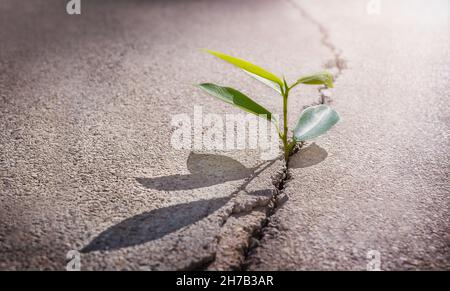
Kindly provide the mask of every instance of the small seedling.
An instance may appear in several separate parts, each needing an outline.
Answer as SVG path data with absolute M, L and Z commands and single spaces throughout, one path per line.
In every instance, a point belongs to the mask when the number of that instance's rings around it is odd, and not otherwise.
M 319 105 L 309 107 L 302 112 L 295 127 L 291 138 L 287 137 L 289 131 L 287 122 L 288 106 L 288 99 L 291 89 L 300 84 L 315 85 L 324 85 L 329 88 L 333 88 L 333 77 L 331 73 L 327 72 L 322 72 L 302 77 L 291 85 L 288 85 L 284 77 L 282 79 L 266 70 L 247 61 L 215 51 L 209 50 L 204 51 L 215 56 L 239 68 L 257 80 L 272 88 L 282 96 L 283 100 L 283 128 L 281 131 L 279 122 L 268 110 L 237 90 L 229 87 L 224 87 L 210 83 L 204 83 L 197 85 L 202 89 L 211 95 L 238 107 L 243 110 L 259 116 L 263 116 L 274 123 L 284 147 L 284 156 L 286 163 L 290 155 L 296 144 L 322 135 L 339 121 L 339 116 L 337 112 L 327 105 Z

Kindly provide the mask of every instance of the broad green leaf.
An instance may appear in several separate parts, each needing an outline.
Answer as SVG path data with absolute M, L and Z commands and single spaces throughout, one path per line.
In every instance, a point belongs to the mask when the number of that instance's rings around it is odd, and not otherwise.
M 322 72 L 306 76 L 303 77 L 298 80 L 297 81 L 294 85 L 294 86 L 300 83 L 304 84 L 317 85 L 325 85 L 329 88 L 333 88 L 333 75 L 330 73 L 326 71 Z
M 318 106 L 313 106 L 306 109 L 302 112 L 296 126 L 294 130 L 294 138 L 296 142 L 304 141 L 320 136 L 334 126 L 340 119 L 338 113 L 330 107 L 326 105 L 316 105 Z
M 229 87 L 224 87 L 209 83 L 204 83 L 197 86 L 202 89 L 206 92 L 213 96 L 217 97 L 223 101 L 238 107 L 250 113 L 257 115 L 264 115 L 270 121 L 275 121 L 272 118 L 272 113 L 239 91 Z
M 237 67 L 242 69 L 247 72 L 258 76 L 278 85 L 280 88 L 283 87 L 283 83 L 281 79 L 272 73 L 264 69 L 245 60 L 241 59 L 221 53 L 221 52 L 205 49 L 205 51 L 223 60 L 236 66 Z M 270 87 L 274 88 L 273 85 L 270 85 Z M 269 83 L 263 82 L 267 85 Z M 257 79 L 260 80 L 262 79 Z

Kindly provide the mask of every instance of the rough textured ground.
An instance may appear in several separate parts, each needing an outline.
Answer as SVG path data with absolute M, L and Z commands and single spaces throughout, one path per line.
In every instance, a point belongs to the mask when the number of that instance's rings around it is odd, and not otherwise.
M 233 212 L 247 212 L 268 203 L 275 190 L 271 176 L 283 167 L 277 162 L 250 184 L 247 180 L 261 162 L 258 151 L 205 152 L 173 149 L 170 144 L 172 115 L 179 113 L 193 114 L 193 105 L 204 106 L 203 111 L 215 113 L 240 112 L 197 90 L 192 84 L 208 81 L 240 88 L 268 107 L 278 108 L 279 102 L 271 91 L 235 69 L 201 52 L 198 48 L 207 47 L 239 54 L 264 64 L 275 72 L 284 69 L 294 76 L 311 72 L 320 66 L 320 54 L 325 55 L 313 26 L 288 9 L 288 4 L 274 5 L 272 1 L 84 1 L 81 16 L 67 16 L 61 1 L 37 1 L 24 7 L 16 1 L 2 1 L 0 33 L 1 87 L 1 162 L 0 265 L 2 269 L 65 269 L 66 253 L 72 249 L 84 251 L 81 257 L 82 269 L 186 269 L 202 267 L 213 260 L 217 252 L 230 254 L 246 245 L 249 235 L 265 216 L 264 208 L 255 212 L 250 219 L 241 214 L 238 224 Z M 223 224 L 229 215 L 236 236 L 239 228 L 245 227 L 240 240 L 232 241 L 230 246 L 218 243 L 222 233 L 230 232 Z M 242 251 L 235 257 L 217 259 L 210 269 L 238 267 L 242 259 Z M 305 33 L 287 43 L 280 33 L 286 27 L 303 27 Z M 281 59 L 280 53 L 291 57 Z
M 450 269 L 450 223 L 449 138 L 450 110 L 448 105 L 450 93 L 449 30 L 449 2 L 401 1 L 382 1 L 380 15 L 367 15 L 364 1 L 324 1 L 320 2 L 304 1 L 300 4 L 318 25 L 326 28 L 329 42 L 342 51 L 341 57 L 347 60 L 347 69 L 343 70 L 333 91 L 331 103 L 342 116 L 342 123 L 328 135 L 317 139 L 316 145 L 303 150 L 291 160 L 289 170 L 292 177 L 284 191 L 290 198 L 273 216 L 261 244 L 253 255 L 252 270 L 278 269 L 282 270 L 325 269 L 365 270 L 368 262 L 367 254 L 371 249 L 380 252 L 381 270 L 426 269 Z M 324 161 L 317 164 L 311 163 L 315 159 Z
M 62 1 L 39 0 L 26 5 L 10 0 L 0 1 L 0 269 L 65 269 L 67 252 L 72 249 L 81 251 L 81 267 L 86 270 L 121 269 L 165 270 L 170 269 L 365 269 L 367 250 L 379 250 L 383 269 L 449 269 L 449 118 L 448 3 L 441 1 L 428 2 L 382 1 L 381 15 L 367 15 L 364 1 L 187 1 L 83 1 L 82 16 L 67 16 Z M 280 112 L 280 100 L 268 89 L 227 65 L 219 62 L 199 51 L 202 46 L 244 57 L 290 79 L 328 67 L 338 76 L 337 85 L 326 100 L 342 114 L 342 122 L 330 134 L 309 145 L 292 159 L 289 171 L 291 178 L 281 193 L 274 185 L 283 180 L 283 164 L 279 161 L 261 164 L 259 152 L 253 150 L 224 152 L 177 150 L 170 146 L 172 114 L 193 113 L 193 105 L 201 105 L 207 113 L 239 112 L 199 92 L 192 84 L 207 81 L 238 87 L 265 106 Z M 291 97 L 291 124 L 302 108 L 320 100 L 317 88 L 307 87 Z M 259 241 L 258 231 L 273 203 L 273 195 L 283 198 Z

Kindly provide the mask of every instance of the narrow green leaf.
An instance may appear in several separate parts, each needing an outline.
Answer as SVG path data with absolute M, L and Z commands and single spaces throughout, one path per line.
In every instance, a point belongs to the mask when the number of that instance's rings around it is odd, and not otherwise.
M 280 94 L 282 94 L 281 88 L 280 88 L 279 84 L 273 82 L 267 79 L 261 77 L 248 71 L 244 70 L 243 71 L 255 79 L 261 82 L 271 88 L 278 92 Z
M 251 74 L 256 75 L 278 85 L 281 89 L 283 87 L 283 83 L 281 79 L 272 73 L 264 69 L 245 60 L 241 59 L 221 53 L 221 52 L 205 49 L 206 52 L 215 56 L 227 62 L 232 64 L 237 67 L 242 69 L 247 72 Z M 262 83 L 268 85 L 267 81 Z M 274 88 L 272 83 L 270 87 Z M 257 80 L 262 81 L 261 79 L 257 78 Z
M 306 109 L 302 112 L 296 126 L 294 130 L 294 138 L 296 142 L 305 141 L 317 137 L 321 135 L 326 132 L 336 124 L 340 120 L 338 113 L 330 107 L 326 105 L 316 105 L 318 106 L 313 106 Z
M 292 87 L 300 83 L 304 84 L 317 85 L 325 85 L 329 88 L 333 88 L 333 75 L 329 72 L 325 71 L 323 72 L 322 72 L 306 76 L 303 77 L 298 80 L 297 81 Z
M 224 87 L 209 83 L 204 83 L 197 86 L 202 89 L 209 94 L 218 98 L 225 102 L 226 102 L 242 109 L 250 113 L 257 115 L 265 115 L 268 120 L 272 122 L 272 113 L 239 91 L 229 87 Z

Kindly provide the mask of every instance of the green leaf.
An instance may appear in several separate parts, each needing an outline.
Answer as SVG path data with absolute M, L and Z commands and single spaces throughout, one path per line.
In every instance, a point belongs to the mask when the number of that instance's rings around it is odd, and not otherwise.
M 273 82 L 267 79 L 261 77 L 248 71 L 244 70 L 243 71 L 255 79 L 261 82 L 271 88 L 278 92 L 280 94 L 282 94 L 281 88 L 280 88 L 279 84 Z
M 254 75 L 258 76 L 257 80 L 261 81 L 265 84 L 270 86 L 272 88 L 280 87 L 280 92 L 283 85 L 283 83 L 281 79 L 272 73 L 264 69 L 245 60 L 241 59 L 221 53 L 221 52 L 205 49 L 205 51 L 227 62 L 232 64 L 248 73 L 252 76 L 255 77 Z M 264 82 L 261 78 L 265 79 Z
M 204 83 L 197 86 L 202 89 L 209 94 L 218 98 L 225 102 L 226 102 L 242 109 L 250 113 L 257 115 L 265 115 L 268 120 L 272 122 L 272 113 L 239 91 L 229 87 L 224 87 L 209 83 Z
M 333 75 L 329 72 L 326 71 L 322 72 L 306 76 L 303 77 L 298 80 L 297 81 L 292 87 L 293 87 L 300 83 L 304 84 L 315 85 L 325 85 L 329 88 L 333 88 Z
M 330 107 L 326 105 L 316 105 L 318 106 L 313 106 L 306 109 L 302 112 L 296 126 L 294 130 L 294 138 L 296 142 L 305 141 L 317 137 L 321 135 L 326 132 L 336 124 L 340 120 L 338 113 Z

